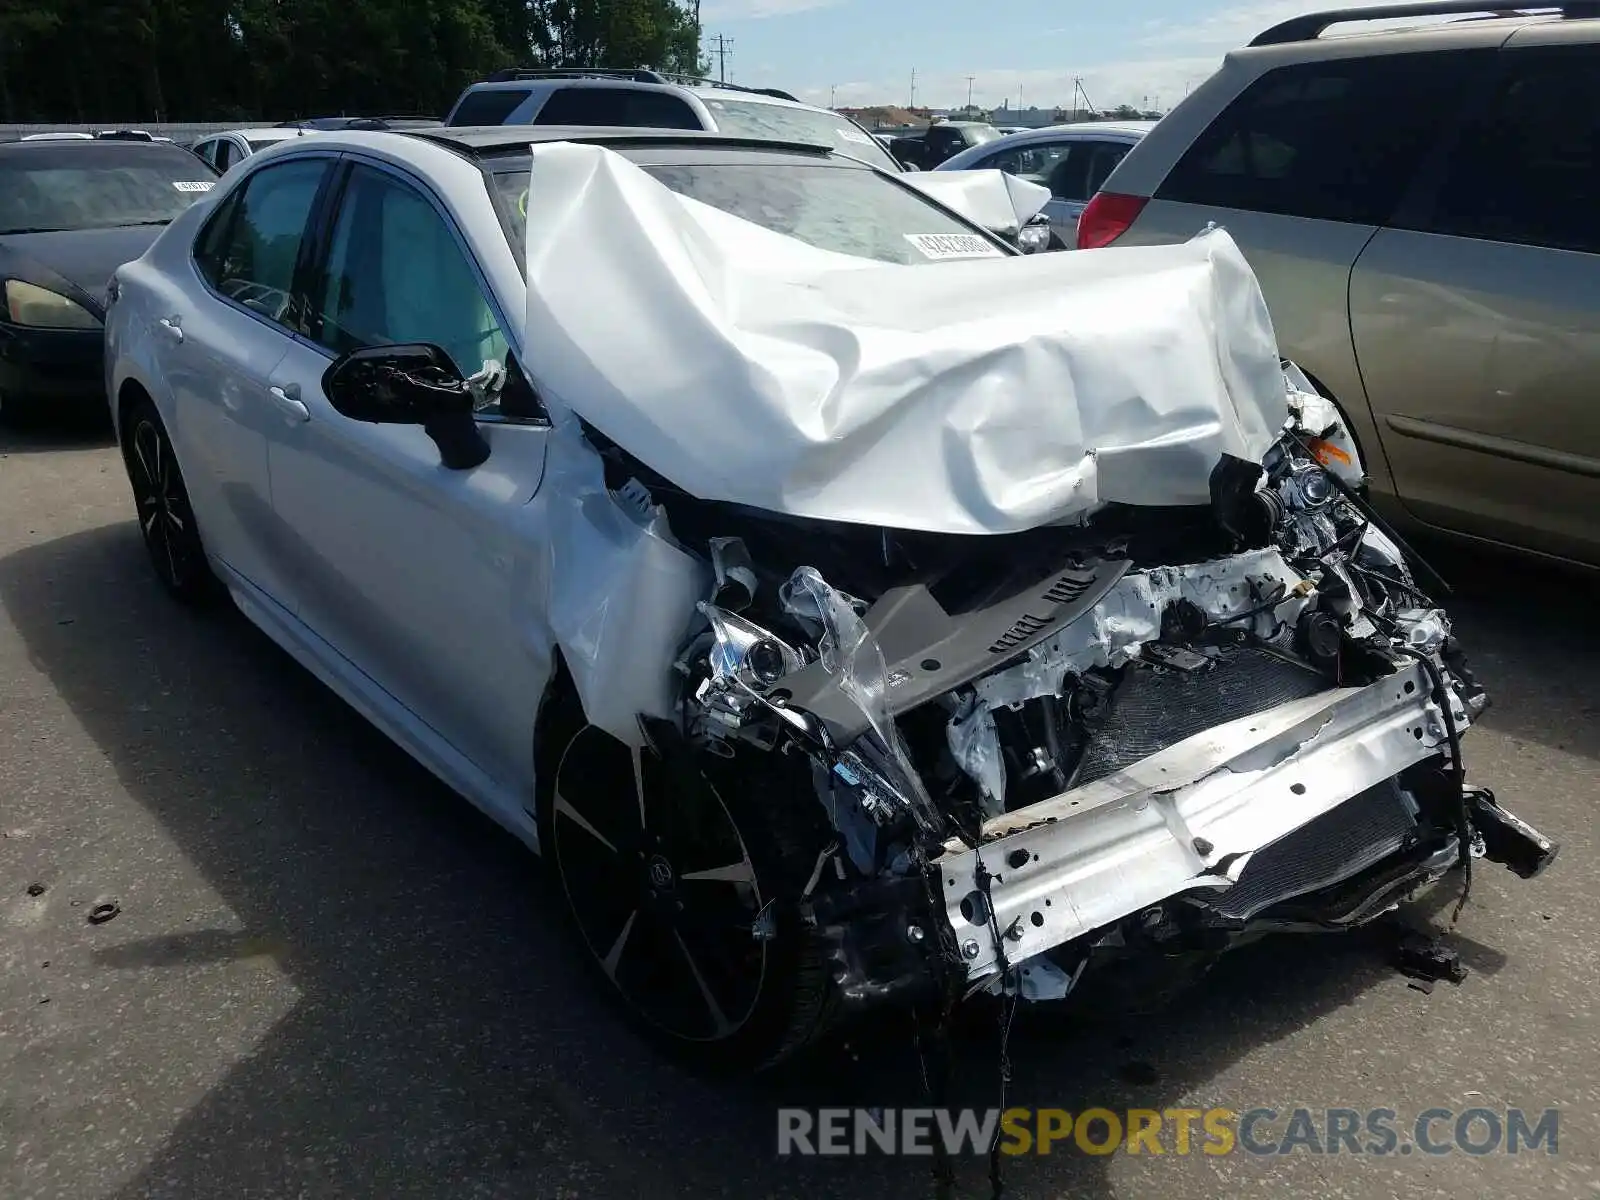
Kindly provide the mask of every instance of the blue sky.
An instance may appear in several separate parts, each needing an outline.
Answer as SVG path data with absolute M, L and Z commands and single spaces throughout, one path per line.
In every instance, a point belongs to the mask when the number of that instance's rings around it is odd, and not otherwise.
M 813 102 L 846 105 L 908 102 L 915 67 L 917 103 L 951 107 L 966 103 L 969 74 L 974 102 L 990 108 L 1006 100 L 1044 106 L 1070 103 L 1076 75 L 1096 107 L 1149 103 L 1169 107 L 1216 68 L 1222 55 L 1282 18 L 1321 7 L 1315 0 L 1116 0 L 1110 4 L 1079 0 L 1011 0 L 991 5 L 965 0 L 702 0 L 702 21 L 708 40 L 719 33 L 732 40 L 727 64 L 730 81 L 785 88 Z M 1352 8 L 1378 0 L 1344 0 Z

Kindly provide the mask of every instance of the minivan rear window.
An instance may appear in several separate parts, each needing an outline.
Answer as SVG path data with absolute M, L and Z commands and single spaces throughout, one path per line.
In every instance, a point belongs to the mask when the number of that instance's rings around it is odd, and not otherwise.
M 486 88 L 478 91 L 470 91 L 462 97 L 450 115 L 448 122 L 449 126 L 489 126 L 502 124 L 531 94 L 531 89 L 507 88 Z
M 1229 105 L 1186 152 L 1155 193 L 1158 200 L 1373 225 L 1382 223 L 1392 211 L 1417 164 L 1435 142 L 1451 108 L 1492 69 L 1495 51 L 1398 54 L 1297 64 L 1266 72 Z

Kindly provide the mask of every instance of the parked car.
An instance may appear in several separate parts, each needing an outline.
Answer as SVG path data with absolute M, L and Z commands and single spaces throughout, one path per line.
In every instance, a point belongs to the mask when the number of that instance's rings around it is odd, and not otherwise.
M 330 134 L 257 154 L 114 279 L 107 337 L 107 388 L 151 564 L 167 591 L 188 602 L 225 588 L 247 617 L 448 783 L 547 858 L 586 954 L 642 1025 L 686 1051 L 751 1066 L 795 1054 L 835 1022 L 875 1005 L 953 1004 L 981 989 L 1046 1000 L 1070 993 L 1090 961 L 1130 954 L 1149 967 L 1207 961 L 1229 943 L 1275 929 L 1356 927 L 1467 858 L 1468 842 L 1527 876 L 1545 867 L 1556 847 L 1462 781 L 1461 735 L 1486 703 L 1422 577 L 1361 507 L 1359 455 L 1300 376 L 1281 367 L 1255 280 L 1225 232 L 1138 254 L 1020 256 L 893 176 L 838 152 L 686 131 L 537 128 Z
M 368 116 L 354 116 L 343 115 L 306 118 L 280 122 L 278 127 L 322 131 L 355 130 L 410 130 L 440 127 L 443 123 L 439 119 L 412 115 Z
M 900 165 L 861 125 L 832 110 L 805 104 L 781 90 L 744 87 L 704 78 L 647 71 L 595 69 L 505 70 L 465 89 L 445 119 L 446 126 L 531 125 L 641 127 L 712 131 L 740 137 L 821 144 L 885 169 L 898 170 Z
M 93 140 L 94 135 L 86 132 L 54 131 L 25 135 L 19 140 L 24 142 L 47 141 L 78 141 Z
M 895 158 L 904 166 L 921 170 L 932 170 L 951 157 L 973 147 L 993 142 L 1002 136 L 992 125 L 979 122 L 957 121 L 937 121 L 922 130 L 897 136 L 889 147 Z
M 194 143 L 190 150 L 221 173 L 225 172 L 236 163 L 265 148 L 298 138 L 312 131 L 298 127 L 258 127 L 235 129 L 207 135 Z
M 969 147 L 941 163 L 934 170 L 999 169 L 1049 188 L 1053 197 L 1043 209 L 1057 235 L 1068 247 L 1077 245 L 1077 221 L 1087 203 L 1133 146 L 1155 125 L 1153 121 L 1130 122 L 1087 122 L 1034 129 Z
M 154 142 L 75 138 L 16 142 L 0 146 L 0 414 L 10 420 L 28 412 L 47 413 L 68 408 L 98 410 L 103 401 L 102 324 L 105 287 L 115 267 L 142 254 L 165 224 L 207 193 L 216 173 L 176 146 Z
M 1320 36 L 1326 29 L 1377 15 L 1421 18 L 1483 13 L 1482 4 L 1416 4 L 1370 13 L 1347 9 L 1314 13 L 1267 30 L 1175 109 L 1119 166 L 1081 220 L 1079 245 L 1144 244 L 1184 239 L 1211 221 L 1228 228 L 1260 277 L 1282 346 L 1339 406 L 1371 465 L 1373 494 L 1391 515 L 1428 528 L 1589 564 L 1600 564 L 1600 414 L 1594 398 L 1600 360 L 1600 22 L 1589 4 L 1550 5 L 1554 15 L 1458 20 L 1349 38 Z

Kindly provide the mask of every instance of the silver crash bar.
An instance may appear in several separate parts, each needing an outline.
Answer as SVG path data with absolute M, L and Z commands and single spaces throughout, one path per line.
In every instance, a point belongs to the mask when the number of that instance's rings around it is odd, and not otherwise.
M 1231 888 L 1253 853 L 1438 751 L 1448 742 L 1441 712 L 1429 697 L 1430 683 L 1420 664 L 1412 663 L 1378 682 L 1360 688 L 1338 688 L 1222 725 L 1179 742 L 1113 775 L 986 822 L 979 850 L 951 841 L 932 866 L 940 871 L 949 919 L 971 981 L 999 971 L 993 930 L 999 930 L 1007 962 L 1019 962 L 1182 892 Z M 995 918 L 991 925 L 976 872 L 981 855 Z M 1465 714 L 1453 714 L 1464 730 Z

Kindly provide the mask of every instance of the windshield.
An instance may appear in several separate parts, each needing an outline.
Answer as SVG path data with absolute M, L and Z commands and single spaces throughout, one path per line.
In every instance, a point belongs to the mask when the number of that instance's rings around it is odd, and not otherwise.
M 1004 136 L 1000 130 L 992 126 L 986 125 L 969 125 L 964 128 L 970 145 L 979 145 L 996 140 Z
M 821 249 L 895 264 L 916 265 L 948 259 L 1003 256 L 1000 245 L 909 189 L 870 170 L 813 163 L 776 164 L 769 160 L 758 163 L 734 162 L 703 164 L 643 165 L 645 171 L 676 192 Z M 495 173 L 494 179 L 506 218 L 507 233 L 520 261 L 524 250 L 523 228 L 528 208 L 528 169 Z
M 886 170 L 900 172 L 901 166 L 867 132 L 846 118 L 829 111 L 753 101 L 718 98 L 703 99 L 720 132 L 730 135 L 822 145 Z
M 40 231 L 82 230 L 167 223 L 208 192 L 215 181 L 215 171 L 188 151 L 152 145 L 63 142 L 0 156 L 0 234 Z

